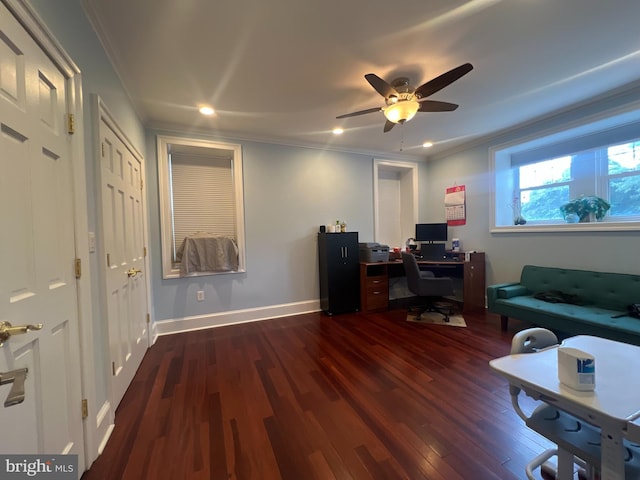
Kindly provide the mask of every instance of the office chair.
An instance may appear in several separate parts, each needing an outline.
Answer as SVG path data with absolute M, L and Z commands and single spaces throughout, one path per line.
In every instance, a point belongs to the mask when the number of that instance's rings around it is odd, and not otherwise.
M 454 294 L 453 283 L 451 278 L 445 277 L 436 277 L 431 271 L 421 271 L 414 255 L 407 252 L 402 252 L 402 258 L 406 277 L 409 290 L 415 295 L 426 299 L 427 304 L 419 308 L 419 313 L 415 319 L 420 320 L 422 314 L 428 312 L 437 312 L 444 316 L 444 321 L 448 323 L 449 317 L 453 312 L 451 303 L 445 303 L 435 302 L 440 298 L 446 296 L 450 296 Z M 410 307 L 409 311 L 413 311 Z

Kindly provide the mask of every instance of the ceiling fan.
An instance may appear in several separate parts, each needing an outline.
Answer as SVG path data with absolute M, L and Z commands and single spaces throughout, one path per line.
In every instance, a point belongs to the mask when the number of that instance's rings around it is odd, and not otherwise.
M 386 118 L 384 132 L 388 132 L 398 123 L 403 124 L 411 119 L 419 112 L 437 112 L 452 111 L 458 108 L 457 104 L 425 99 L 454 82 L 472 70 L 473 66 L 469 63 L 465 63 L 433 79 L 414 89 L 410 86 L 408 77 L 400 77 L 389 83 L 372 73 L 366 74 L 365 78 L 376 91 L 385 98 L 385 106 L 372 108 L 342 115 L 335 117 L 339 119 L 382 111 Z

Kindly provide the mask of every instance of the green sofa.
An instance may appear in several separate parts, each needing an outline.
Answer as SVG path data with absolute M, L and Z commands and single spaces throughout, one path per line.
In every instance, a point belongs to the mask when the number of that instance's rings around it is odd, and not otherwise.
M 501 326 L 503 330 L 507 329 L 509 317 L 520 319 L 536 325 L 569 335 L 587 334 L 640 345 L 640 319 L 627 315 L 629 304 L 640 303 L 640 275 L 613 273 L 526 265 L 522 269 L 520 283 L 509 283 L 487 286 L 487 299 L 488 311 L 501 315 Z M 562 296 L 571 303 L 554 303 L 536 298 L 551 293 L 547 297 Z

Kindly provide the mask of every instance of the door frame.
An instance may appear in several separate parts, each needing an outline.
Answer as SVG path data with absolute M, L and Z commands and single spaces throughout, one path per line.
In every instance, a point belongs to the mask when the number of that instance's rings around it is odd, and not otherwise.
M 79 336 L 80 340 L 81 371 L 80 386 L 83 400 L 86 400 L 89 407 L 89 416 L 83 420 L 85 459 L 79 459 L 79 466 L 84 463 L 87 469 L 99 453 L 100 438 L 98 428 L 90 421 L 95 413 L 96 397 L 96 372 L 93 354 L 93 316 L 91 273 L 88 239 L 89 230 L 88 223 L 87 192 L 85 162 L 82 81 L 80 70 L 53 35 L 33 8 L 26 0 L 0 0 L 13 14 L 65 77 L 67 84 L 67 108 L 69 113 L 74 115 L 75 132 L 70 136 L 74 213 L 75 256 L 81 261 L 82 274 L 76 281 Z M 82 407 L 78 404 L 78 416 Z
M 380 204 L 386 200 L 380 197 L 380 175 L 382 171 L 387 172 L 395 172 L 403 177 L 398 180 L 400 187 L 404 189 L 402 193 L 405 202 L 397 213 L 400 219 L 401 227 L 403 238 L 403 242 L 415 235 L 415 225 L 418 221 L 419 216 L 418 187 L 418 164 L 413 162 L 398 161 L 394 160 L 374 159 L 373 166 L 374 220 L 374 241 L 379 242 L 382 229 L 380 217 Z M 403 245 L 391 245 L 403 247 Z

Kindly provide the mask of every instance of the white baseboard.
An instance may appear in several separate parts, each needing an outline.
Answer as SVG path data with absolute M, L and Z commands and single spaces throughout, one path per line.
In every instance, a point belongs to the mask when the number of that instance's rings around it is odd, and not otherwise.
M 273 318 L 289 316 L 320 311 L 320 303 L 318 299 L 309 301 L 247 309 L 231 311 L 172 319 L 163 320 L 154 322 L 154 331 L 157 336 L 184 332 L 208 328 L 265 320 Z
M 157 325 L 157 321 L 156 323 L 155 321 L 151 323 L 149 333 L 150 338 L 150 342 L 149 347 L 153 346 L 157 340 L 158 336 Z

